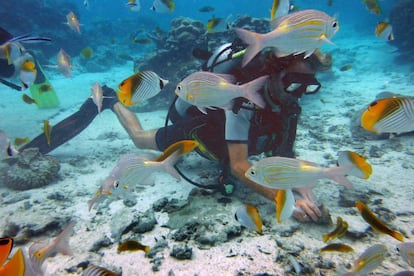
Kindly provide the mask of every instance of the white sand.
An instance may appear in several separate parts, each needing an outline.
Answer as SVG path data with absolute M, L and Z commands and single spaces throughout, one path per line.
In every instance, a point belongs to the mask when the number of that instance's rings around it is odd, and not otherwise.
M 193 260 L 181 261 L 170 257 L 169 253 L 175 243 L 169 240 L 170 249 L 164 249 L 164 257 L 159 272 L 152 272 L 150 260 L 141 252 L 117 254 L 117 243 L 103 251 L 103 257 L 89 251 L 94 242 L 109 234 L 111 220 L 115 214 L 130 215 L 134 212 L 144 212 L 158 199 L 165 196 L 181 199 L 186 198 L 193 187 L 183 181 L 178 182 L 167 175 L 157 175 L 154 186 L 150 186 L 136 194 L 138 203 L 132 208 L 124 207 L 121 200 L 111 203 L 110 208 L 99 205 L 102 214 L 96 217 L 96 210 L 88 212 L 87 201 L 92 198 L 98 186 L 98 182 L 104 179 L 114 166 L 120 154 L 135 148 L 113 113 L 105 111 L 81 134 L 50 154 L 63 161 L 59 180 L 44 188 L 21 192 L 0 188 L 0 193 L 21 194 L 30 194 L 31 198 L 8 205 L 1 204 L 0 231 L 8 221 L 22 224 L 35 223 L 49 217 L 71 217 L 78 222 L 70 241 L 75 256 L 58 256 L 47 259 L 46 275 L 66 275 L 64 269 L 88 260 L 97 265 L 117 270 L 122 269 L 123 275 L 167 275 L 170 270 L 176 275 L 236 275 L 239 271 L 249 275 L 262 272 L 281 276 L 291 265 L 286 261 L 275 261 L 281 249 L 276 246 L 275 238 L 288 243 L 302 242 L 306 247 L 298 260 L 305 260 L 318 255 L 318 249 L 323 246 L 321 235 L 331 229 L 310 224 L 302 226 L 291 238 L 280 237 L 276 230 L 282 227 L 297 225 L 296 221 L 290 220 L 280 226 L 276 223 L 273 213 L 261 212 L 272 227 L 265 226 L 263 236 L 244 230 L 241 237 L 207 250 L 198 249 L 192 241 L 188 245 L 193 248 Z M 386 90 L 412 95 L 412 83 L 414 76 L 407 66 L 395 65 L 393 61 L 395 49 L 372 37 L 358 37 L 359 44 L 350 45 L 348 37 L 354 30 L 343 28 L 334 40 L 337 46 L 326 48 L 333 52 L 334 66 L 331 72 L 320 76 L 323 88 L 318 95 L 306 97 L 302 100 L 303 111 L 296 146 L 298 158 L 315 162 L 323 166 L 330 166 L 323 155 L 330 154 L 335 160 L 337 151 L 348 149 L 367 155 L 370 145 L 380 146 L 393 142 L 401 144 L 401 151 L 387 150 L 381 158 L 373 158 L 369 160 L 373 167 L 373 174 L 368 181 L 352 178 L 356 189 L 366 186 L 385 195 L 372 198 L 382 198 L 383 206 L 395 212 L 413 211 L 413 152 L 414 141 L 412 136 L 396 137 L 391 140 L 369 141 L 342 146 L 335 142 L 350 137 L 348 111 L 362 108 L 371 102 L 377 93 Z M 50 119 L 52 125 L 69 115 L 90 95 L 90 87 L 96 80 L 113 87 L 132 72 L 130 64 L 124 68 L 115 68 L 103 74 L 80 74 L 75 71 L 73 78 L 67 79 L 51 73 L 51 80 L 62 101 L 59 109 L 40 110 L 22 102 L 20 94 L 0 86 L 0 92 L 3 97 L 0 107 L 1 117 L 0 128 L 13 137 L 33 137 L 40 132 L 43 120 Z M 344 263 L 350 263 L 371 244 L 382 243 L 388 246 L 391 255 L 377 271 L 379 275 L 388 275 L 393 272 L 409 268 L 395 252 L 396 241 L 389 236 L 374 234 L 372 238 L 354 242 L 345 238 L 341 241 L 352 245 L 356 252 L 352 254 L 324 254 L 321 259 L 335 261 L 337 270 L 328 270 L 327 275 L 336 275 L 344 272 Z M 344 214 L 347 209 L 336 206 L 339 186 L 331 182 L 322 182 L 314 191 L 319 202 L 327 204 L 333 218 L 340 215 L 347 219 L 351 226 L 364 223 L 359 217 Z M 154 230 L 142 235 L 142 243 L 151 246 L 155 244 L 155 238 L 168 235 L 170 231 L 160 226 L 167 220 L 165 213 L 157 213 L 158 224 Z M 165 111 L 155 111 L 137 114 L 146 129 L 163 126 Z M 318 141 L 308 137 L 308 130 L 300 127 L 311 123 L 324 126 L 326 141 Z M 414 224 L 413 217 L 398 217 L 391 224 L 406 232 L 411 237 Z M 46 195 L 59 191 L 74 202 L 69 206 L 65 203 L 46 199 Z M 233 202 L 222 215 L 223 220 L 233 221 L 233 211 L 241 202 L 233 197 Z M 77 159 L 81 162 L 84 158 L 82 173 L 68 162 Z M 111 141 L 99 139 L 109 132 L 117 133 L 117 139 Z M 349 71 L 342 72 L 338 69 L 347 63 L 353 66 Z M 34 206 L 27 210 L 22 207 L 28 200 Z M 272 210 L 272 202 L 262 208 Z M 329 132 L 330 126 L 337 126 L 336 130 Z M 325 80 L 330 73 L 335 79 Z M 216 205 L 205 206 L 214 210 Z M 230 251 L 237 255 L 229 258 Z

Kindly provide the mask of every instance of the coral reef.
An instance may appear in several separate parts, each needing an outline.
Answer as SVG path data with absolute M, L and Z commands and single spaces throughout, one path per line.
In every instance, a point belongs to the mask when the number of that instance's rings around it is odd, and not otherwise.
M 4 186 L 14 190 L 27 190 L 44 186 L 49 184 L 56 176 L 60 168 L 60 164 L 58 160 L 50 156 L 43 156 L 37 148 L 28 148 L 15 157 L 11 157 L 5 160 L 0 175 L 0 179 Z

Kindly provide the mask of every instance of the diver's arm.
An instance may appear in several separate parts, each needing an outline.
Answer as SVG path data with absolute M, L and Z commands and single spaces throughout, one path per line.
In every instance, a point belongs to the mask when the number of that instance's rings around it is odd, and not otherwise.
M 129 110 L 120 103 L 118 102 L 114 104 L 112 109 L 117 116 L 121 124 L 127 132 L 130 137 L 133 141 L 136 147 L 142 149 L 148 149 L 159 150 L 156 144 L 155 135 L 158 129 L 149 130 L 145 131 L 142 127 L 137 117 Z
M 247 144 L 243 143 L 234 143 L 228 142 L 227 144 L 228 148 L 230 164 L 230 168 L 233 175 L 236 177 L 246 185 L 270 200 L 274 200 L 277 190 L 268 188 L 260 185 L 248 179 L 245 175 L 245 173 L 251 166 L 247 159 L 248 155 Z

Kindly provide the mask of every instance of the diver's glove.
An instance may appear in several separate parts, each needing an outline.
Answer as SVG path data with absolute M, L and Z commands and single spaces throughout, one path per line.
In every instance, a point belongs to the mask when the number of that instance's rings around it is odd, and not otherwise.
M 113 106 L 118 102 L 118 98 L 116 92 L 111 88 L 105 85 L 102 87 L 103 93 L 103 97 L 104 95 L 102 106 L 102 110 L 109 109 L 113 110 Z

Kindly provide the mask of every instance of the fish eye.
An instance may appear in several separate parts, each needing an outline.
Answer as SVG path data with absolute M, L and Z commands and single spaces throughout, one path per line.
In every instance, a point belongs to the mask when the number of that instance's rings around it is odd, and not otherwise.
M 254 176 L 255 174 L 256 176 L 256 171 L 255 170 L 251 170 L 250 173 L 250 174 Z
M 335 20 L 332 24 L 333 29 L 334 28 L 337 28 L 338 26 L 337 20 L 336 22 Z
M 177 88 L 178 91 L 182 90 L 181 89 L 181 85 L 178 85 Z
M 373 106 L 377 105 L 377 101 L 372 102 L 369 106 L 369 107 L 373 107 Z
M 117 179 L 115 182 L 114 180 L 113 186 L 116 188 L 120 187 L 119 186 L 119 182 Z

